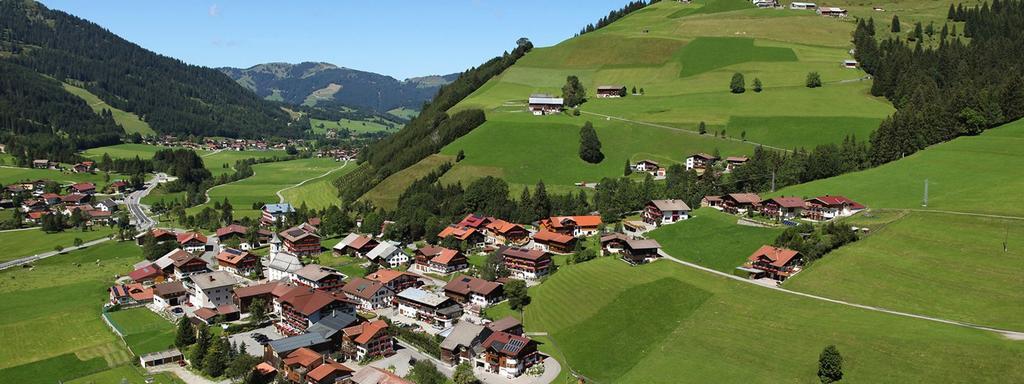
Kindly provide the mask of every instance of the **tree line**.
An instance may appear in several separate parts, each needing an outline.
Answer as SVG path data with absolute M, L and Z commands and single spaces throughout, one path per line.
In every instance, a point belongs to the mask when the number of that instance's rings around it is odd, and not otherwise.
M 648 2 L 639 0 L 637 1 L 631 1 L 621 8 L 619 9 L 610 11 L 608 15 L 602 17 L 595 23 L 590 23 L 579 31 L 575 36 L 579 36 L 602 28 L 618 20 L 635 11 L 642 9 L 647 6 L 658 2 L 660 0 L 652 0 Z

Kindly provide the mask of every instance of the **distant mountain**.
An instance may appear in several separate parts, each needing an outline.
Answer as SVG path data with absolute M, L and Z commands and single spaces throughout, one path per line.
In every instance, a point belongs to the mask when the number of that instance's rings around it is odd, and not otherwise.
M 398 80 L 389 76 L 341 67 L 328 63 L 304 62 L 299 64 L 279 63 L 259 64 L 249 68 L 218 68 L 224 73 L 262 98 L 299 105 L 324 107 L 335 106 L 348 106 L 382 113 L 400 107 L 419 110 L 424 102 L 430 100 L 436 93 L 438 88 L 453 81 L 459 75 L 429 76 Z
M 34 109 L 41 111 L 63 111 L 63 106 L 54 103 L 58 99 L 64 104 L 72 102 L 58 92 L 57 82 L 71 83 L 87 90 L 115 108 L 135 114 L 161 134 L 242 137 L 293 137 L 305 134 L 300 127 L 290 124 L 291 118 L 275 103 L 259 98 L 216 70 L 188 65 L 180 60 L 152 52 L 120 37 L 85 19 L 47 7 L 35 1 L 17 0 L 0 0 L 0 61 L 26 71 L 0 71 L 0 81 L 13 76 L 34 77 L 35 100 Z M 62 132 L 75 139 L 79 136 L 95 135 L 95 130 L 83 131 L 81 119 L 68 114 L 67 118 L 55 117 L 40 122 L 31 112 L 0 108 L 1 121 L 14 121 L 1 131 L 17 135 L 38 134 L 42 137 Z M 18 97 L 17 93 L 0 93 L 0 106 L 6 98 Z M 90 127 L 97 127 L 107 123 L 89 122 Z M 86 111 L 76 105 L 75 111 Z

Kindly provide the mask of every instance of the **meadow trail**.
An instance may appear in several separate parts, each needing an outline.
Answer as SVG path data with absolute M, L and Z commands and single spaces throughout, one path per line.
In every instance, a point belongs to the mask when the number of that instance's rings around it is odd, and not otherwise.
M 827 302 L 883 313 L 905 317 L 920 319 L 974 329 L 997 333 L 1008 339 L 1018 341 L 1024 341 L 1024 332 L 1001 329 L 947 319 L 897 311 L 884 308 L 854 303 L 791 290 L 775 286 L 765 285 L 752 280 L 730 274 L 678 259 L 668 254 L 663 251 L 659 250 L 659 255 L 665 259 L 688 267 L 711 273 L 731 279 L 766 288 L 790 294 Z
M 344 168 L 348 165 L 349 161 L 350 160 L 346 160 L 341 166 L 330 170 L 321 175 L 306 179 L 296 184 L 282 189 L 277 191 L 276 194 L 279 199 L 279 203 L 285 203 L 285 199 L 282 193 L 287 190 L 299 187 L 310 181 L 328 176 L 328 175 Z
M 580 110 L 581 113 L 600 117 L 607 119 L 616 120 L 624 122 L 648 126 L 658 128 L 671 130 L 701 136 L 699 132 L 681 128 L 673 127 L 665 125 L 634 120 L 599 113 Z M 756 146 L 760 146 L 790 153 L 792 150 L 746 140 L 742 140 L 729 137 L 727 138 L 717 138 L 720 139 L 749 144 Z

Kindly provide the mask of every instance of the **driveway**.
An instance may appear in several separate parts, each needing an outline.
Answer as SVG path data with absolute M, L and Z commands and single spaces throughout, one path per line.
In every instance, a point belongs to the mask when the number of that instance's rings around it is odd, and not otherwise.
M 273 324 L 265 327 L 256 329 L 252 331 L 240 333 L 229 336 L 229 342 L 232 344 L 242 344 L 248 354 L 259 357 L 263 357 L 264 346 L 252 338 L 251 335 L 257 333 L 262 333 L 272 340 L 277 340 L 283 338 L 284 336 L 278 333 Z

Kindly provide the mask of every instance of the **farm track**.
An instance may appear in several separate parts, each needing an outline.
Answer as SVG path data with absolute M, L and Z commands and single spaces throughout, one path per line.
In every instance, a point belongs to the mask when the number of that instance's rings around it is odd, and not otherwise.
M 349 161 L 350 160 L 346 160 L 341 166 L 330 170 L 321 175 L 306 179 L 294 185 L 279 190 L 275 193 L 279 199 L 279 203 L 285 203 L 285 199 L 282 194 L 284 191 L 302 186 L 303 185 L 308 182 L 325 177 L 336 171 L 340 170 L 344 168 L 348 165 Z

